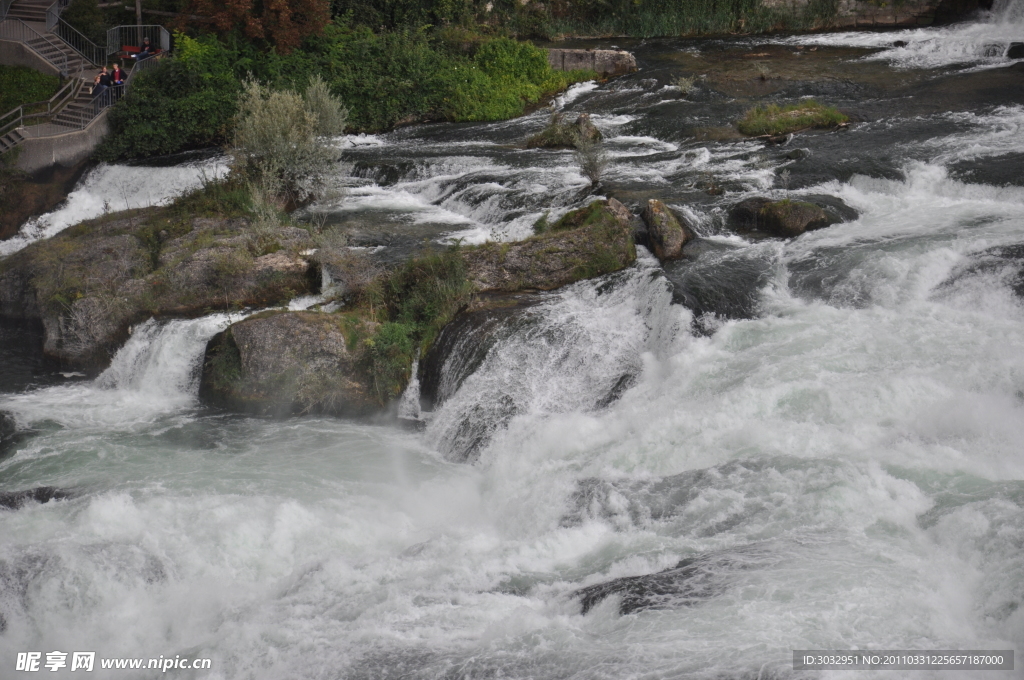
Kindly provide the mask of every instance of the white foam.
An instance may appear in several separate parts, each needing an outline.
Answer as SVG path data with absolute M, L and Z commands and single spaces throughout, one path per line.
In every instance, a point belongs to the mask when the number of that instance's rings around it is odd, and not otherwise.
M 166 204 L 181 194 L 201 186 L 203 182 L 227 175 L 228 167 L 224 157 L 169 167 L 154 167 L 101 164 L 87 173 L 59 208 L 53 211 L 27 221 L 14 237 L 0 242 L 0 256 L 10 255 L 37 240 L 50 237 L 77 223 L 100 216 L 107 212 Z

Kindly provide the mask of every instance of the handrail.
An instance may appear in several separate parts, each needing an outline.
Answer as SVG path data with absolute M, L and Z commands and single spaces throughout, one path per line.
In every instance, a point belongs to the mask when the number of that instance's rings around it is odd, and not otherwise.
M 0 121 L 9 118 L 13 120 L 0 125 L 0 138 L 12 130 L 21 127 L 26 119 L 41 117 L 49 117 L 64 107 L 67 102 L 75 97 L 82 82 L 80 79 L 74 79 L 69 81 L 49 99 L 23 104 L 0 116 Z M 46 105 L 46 111 L 28 114 L 23 113 L 27 110 L 44 104 Z
M 152 44 L 159 47 L 164 52 L 170 51 L 171 46 L 170 39 L 170 33 L 161 25 L 155 24 L 153 25 L 124 25 L 111 28 L 107 30 L 107 55 L 119 52 L 124 45 L 133 45 L 141 47 L 144 38 L 149 38 Z
M 82 83 L 82 79 L 71 79 L 50 99 L 21 105 L 26 109 L 31 109 L 42 104 L 46 104 L 46 111 L 23 115 L 25 119 L 39 117 L 47 117 L 52 115 L 61 109 L 70 100 L 74 99 L 78 93 L 78 89 Z
M 13 40 L 21 43 L 33 50 L 36 54 L 55 67 L 63 77 L 69 77 L 68 60 L 61 46 L 46 36 L 39 33 L 19 18 L 8 18 L 0 22 L 0 38 Z M 58 51 L 59 58 L 55 59 L 47 56 L 31 47 L 29 40 L 37 38 L 43 39 Z
M 51 31 L 89 62 L 97 66 L 103 66 L 106 60 L 106 54 L 103 49 L 98 46 L 59 16 Z
M 13 0 L 0 0 L 0 21 L 4 20 L 9 10 Z
M 0 126 L 0 138 L 12 130 L 16 129 L 22 125 L 23 121 L 23 106 L 18 106 L 2 116 L 0 116 L 0 121 L 4 120 L 4 119 L 16 114 L 16 117 L 11 121 Z

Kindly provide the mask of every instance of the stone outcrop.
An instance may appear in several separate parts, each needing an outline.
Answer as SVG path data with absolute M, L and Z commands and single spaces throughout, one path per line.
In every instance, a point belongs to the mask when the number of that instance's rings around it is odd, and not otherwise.
M 412 342 L 420 343 L 419 354 L 432 357 L 427 363 L 444 362 L 444 357 L 430 353 L 433 335 L 409 333 L 408 324 L 418 322 L 429 328 L 432 320 L 394 322 L 390 311 L 354 301 L 352 306 L 335 313 L 303 312 L 263 313 L 234 324 L 210 342 L 206 351 L 200 395 L 205 399 L 234 409 L 259 413 L 321 412 L 350 415 L 382 410 L 389 399 L 401 393 L 411 374 Z M 450 251 L 445 258 L 455 258 L 466 291 L 461 298 L 462 314 L 524 303 L 530 291 L 548 290 L 625 268 L 636 260 L 630 212 L 614 198 L 568 213 L 545 233 L 518 242 L 485 244 Z M 403 292 L 398 301 L 453 284 L 443 279 L 411 280 L 401 270 L 384 281 L 384 289 L 401 279 Z M 409 263 L 419 273 L 443 270 L 417 265 L 420 259 Z M 409 346 L 393 335 L 402 332 Z M 440 330 L 448 315 L 434 327 Z M 454 312 L 454 323 L 459 323 L 460 315 Z M 405 286 L 424 286 L 407 291 Z
M 584 279 L 618 270 L 636 261 L 628 209 L 615 199 L 596 201 L 586 208 L 570 213 L 553 225 L 550 232 L 518 242 L 506 243 L 491 243 L 463 250 L 469 278 L 478 292 L 513 292 L 525 290 L 551 290 Z
M 635 57 L 630 52 L 621 50 L 561 49 L 548 49 L 548 61 L 552 69 L 560 71 L 585 70 L 593 70 L 603 77 L 609 77 L 623 75 L 637 71 L 638 69 Z
M 788 200 L 775 201 L 762 197 L 747 198 L 732 208 L 729 215 L 730 225 L 734 228 L 747 231 L 760 231 L 777 237 L 794 237 L 809 231 L 826 227 L 839 221 L 819 206 L 809 202 Z
M 0 262 L 0 316 L 16 319 L 39 319 L 44 327 L 44 353 L 76 366 L 102 367 L 127 337 L 129 326 L 151 316 L 199 316 L 212 310 L 274 304 L 317 288 L 314 267 L 298 254 L 314 245 L 307 232 L 296 228 L 282 228 L 256 239 L 244 219 L 204 218 L 184 219 L 161 208 L 123 213 L 80 224 L 50 239 L 34 243 Z
M 681 256 L 683 247 L 695 237 L 693 231 L 682 221 L 661 201 L 657 199 L 650 199 L 647 205 L 640 214 L 647 228 L 647 238 L 648 244 L 655 256 L 661 261 L 677 259 Z
M 602 135 L 593 123 L 588 113 L 580 113 L 573 123 L 566 122 L 563 113 L 556 113 L 545 129 L 529 138 L 526 143 L 527 148 L 574 148 L 581 143 L 596 143 L 602 139 Z
M 368 320 L 352 319 L 346 315 L 309 312 L 267 312 L 241 321 L 214 337 L 208 345 L 199 395 L 208 401 L 242 411 L 277 414 L 296 412 L 325 412 L 353 415 L 371 412 L 379 408 L 364 365 L 366 361 L 364 339 L 372 336 L 378 325 Z

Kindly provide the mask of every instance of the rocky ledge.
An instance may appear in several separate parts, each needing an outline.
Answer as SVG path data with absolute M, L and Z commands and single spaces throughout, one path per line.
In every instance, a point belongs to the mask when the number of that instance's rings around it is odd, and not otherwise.
M 362 293 L 350 297 L 339 312 L 269 312 L 237 322 L 211 340 L 206 350 L 200 394 L 208 402 L 238 410 L 272 414 L 315 412 L 349 415 L 379 411 L 404 390 L 410 378 L 413 359 L 427 354 L 442 328 L 462 315 L 477 312 L 487 294 L 549 290 L 625 268 L 635 261 L 636 253 L 632 235 L 632 216 L 622 204 L 612 198 L 568 214 L 544 232 L 523 241 L 454 248 L 443 253 L 418 258 L 370 283 Z
M 101 368 L 128 337 L 130 326 L 151 316 L 180 317 L 200 316 L 214 310 L 271 305 L 317 289 L 316 269 L 299 254 L 315 245 L 306 230 L 286 226 L 256 236 L 245 218 L 189 218 L 169 209 L 157 208 L 116 214 L 77 225 L 52 238 L 31 245 L 0 262 L 0 316 L 13 319 L 39 319 L 45 328 L 44 352 L 74 366 Z

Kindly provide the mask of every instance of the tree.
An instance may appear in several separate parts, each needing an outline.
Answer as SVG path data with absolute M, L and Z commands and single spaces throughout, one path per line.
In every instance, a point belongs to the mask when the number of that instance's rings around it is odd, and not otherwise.
M 223 35 L 238 31 L 251 39 L 263 40 L 277 48 L 280 53 L 286 54 L 299 46 L 306 37 L 319 34 L 330 19 L 330 0 L 191 0 L 186 13 L 208 18 L 209 22 L 202 25 L 213 27 L 215 31 Z

